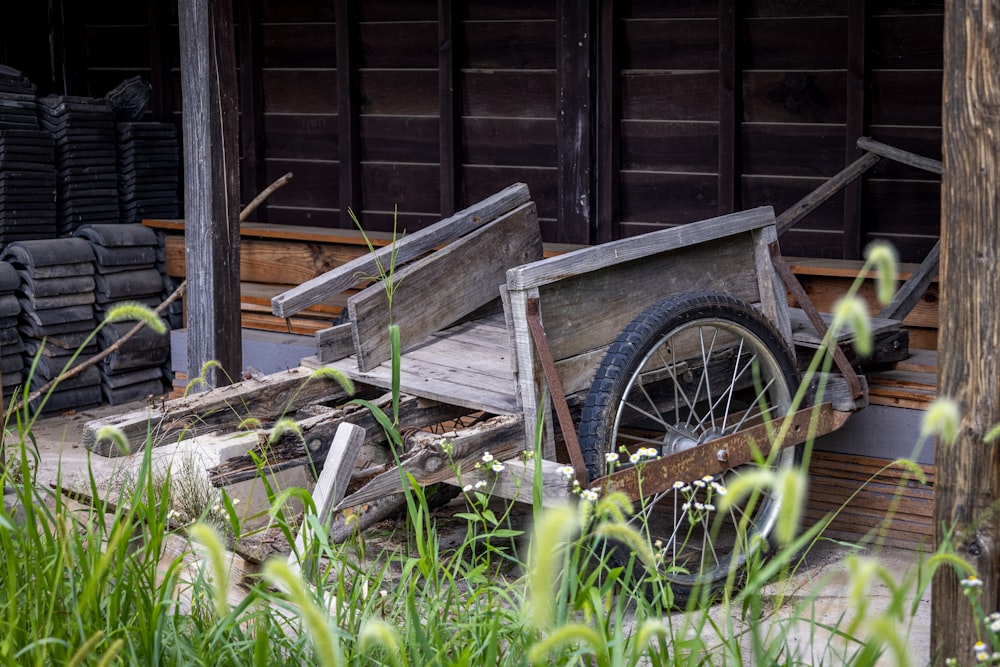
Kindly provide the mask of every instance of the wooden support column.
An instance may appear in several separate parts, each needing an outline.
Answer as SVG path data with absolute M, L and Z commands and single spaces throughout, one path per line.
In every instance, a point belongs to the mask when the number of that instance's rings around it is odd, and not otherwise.
M 866 72 L 865 56 L 866 52 L 866 0 L 849 0 L 848 13 L 846 93 L 845 164 L 850 164 L 862 154 L 857 145 L 858 139 L 864 135 L 867 119 Z M 842 253 L 843 259 L 859 259 L 864 245 L 865 230 L 862 225 L 862 212 L 864 180 L 863 176 L 844 186 L 844 197 Z
M 947 0 L 945 4 L 944 41 L 942 219 L 940 280 L 941 291 L 938 395 L 955 399 L 962 413 L 956 441 L 951 446 L 939 441 L 936 450 L 935 505 L 934 520 L 939 541 L 943 530 L 953 531 L 952 540 L 959 556 L 968 561 L 983 584 L 978 595 L 983 614 L 1000 610 L 1000 513 L 996 512 L 1000 491 L 1000 443 L 984 443 L 984 436 L 1000 419 L 1000 270 L 1000 86 L 1000 56 L 995 37 L 995 24 L 1000 14 L 1000 0 Z M 942 664 L 950 656 L 967 666 L 976 663 L 972 647 L 977 638 L 978 615 L 959 586 L 961 575 L 948 566 L 939 568 L 933 580 L 930 664 Z
M 260 39 L 260 0 L 241 0 L 238 4 L 239 53 L 240 130 L 241 160 L 240 164 L 241 186 L 241 207 L 246 205 L 267 186 L 264 165 L 265 137 L 263 119 L 263 91 L 260 61 L 261 44 Z M 253 220 L 266 223 L 266 204 L 256 210 Z
M 353 209 L 359 216 L 363 207 L 360 166 L 360 138 L 359 126 L 360 88 L 358 66 L 357 27 L 356 23 L 357 11 L 356 0 L 342 0 L 335 3 L 338 118 L 339 199 L 341 228 L 353 228 L 354 224 L 348 215 L 348 208 Z
M 456 12 L 461 10 L 450 0 L 438 0 L 438 20 L 439 116 L 440 209 L 441 217 L 451 216 L 456 211 L 461 181 L 461 162 L 459 152 L 461 111 L 457 88 L 461 32 L 461 24 Z
M 557 21 L 557 130 L 558 194 L 556 238 L 545 239 L 550 241 L 585 244 L 590 242 L 593 207 L 591 186 L 592 164 L 592 140 L 591 131 L 593 89 L 591 78 L 591 47 L 593 31 L 591 17 L 591 3 L 574 0 L 560 0 L 556 3 Z
M 737 55 L 739 47 L 739 24 L 738 3 L 731 0 L 719 0 L 719 92 L 718 167 L 718 215 L 731 213 L 741 208 L 742 141 L 741 136 L 742 114 L 742 84 Z
M 613 0 L 601 0 L 598 7 L 597 32 L 598 43 L 596 68 L 597 90 L 595 94 L 597 135 L 595 148 L 597 155 L 594 168 L 595 208 L 594 235 L 590 242 L 597 244 L 611 241 L 619 237 L 620 208 L 619 189 L 620 157 L 620 95 L 619 68 L 616 51 L 618 40 L 618 23 Z
M 185 188 L 186 251 L 188 346 L 188 374 L 197 378 L 204 363 L 210 360 L 218 361 L 222 369 L 213 369 L 206 379 L 210 386 L 221 386 L 240 376 L 242 370 L 239 277 L 239 184 L 237 138 L 238 110 L 232 0 L 179 0 Z

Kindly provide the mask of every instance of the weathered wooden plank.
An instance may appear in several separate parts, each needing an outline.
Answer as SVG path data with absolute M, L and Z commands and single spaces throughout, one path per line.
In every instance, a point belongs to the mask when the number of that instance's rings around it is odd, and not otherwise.
M 591 3 L 572 0 L 557 0 L 556 70 L 557 100 L 557 129 L 559 201 L 553 240 L 570 243 L 586 243 L 590 241 L 590 231 L 594 202 L 591 188 L 593 144 L 591 128 L 594 118 L 591 89 L 591 71 L 593 28 Z
M 364 373 L 390 358 L 389 323 L 399 324 L 403 352 L 428 339 L 430 335 L 456 321 L 497 297 L 507 269 L 542 258 L 541 238 L 534 204 L 529 202 L 421 260 L 396 272 L 391 309 L 382 283 L 373 285 L 347 300 L 352 323 L 358 367 Z
M 354 351 L 354 346 L 351 323 L 348 322 L 321 330 L 316 333 L 317 359 L 323 363 L 339 360 L 351 355 Z
M 338 149 L 337 158 L 339 162 L 337 205 L 340 211 L 340 227 L 351 227 L 347 212 L 352 208 L 359 211 L 364 208 L 362 185 L 360 174 L 361 156 L 359 133 L 359 118 L 362 104 L 360 63 L 361 57 L 358 26 L 359 1 L 355 0 L 345 0 L 335 4 L 336 68 L 336 80 Z M 283 313 L 275 309 L 274 314 L 286 316 L 294 312 Z
M 498 461 L 514 456 L 526 448 L 521 436 L 523 430 L 521 417 L 513 414 L 494 417 L 472 427 L 443 436 L 426 433 L 417 434 L 409 438 L 415 448 L 402 457 L 399 467 L 387 471 L 375 477 L 363 487 L 342 500 L 337 509 L 356 506 L 402 490 L 403 473 L 409 473 L 420 486 L 436 483 L 474 469 L 485 453 L 489 453 Z M 441 445 L 446 443 L 450 446 L 447 453 Z
M 360 257 L 278 296 L 272 302 L 273 313 L 281 317 L 290 316 L 302 308 L 322 300 L 353 285 L 359 276 L 370 276 L 376 273 L 376 260 L 388 263 L 390 255 L 395 251 L 397 264 L 401 265 L 423 255 L 438 246 L 457 239 L 529 200 L 527 185 L 515 184 L 492 196 L 424 229 L 405 236 L 392 245 L 379 249 L 375 253 Z
M 877 317 L 893 319 L 903 319 L 909 314 L 924 295 L 937 274 L 940 256 L 940 239 L 934 246 L 919 268 L 897 291 L 889 303 L 883 308 Z
M 462 48 L 466 42 L 455 42 L 460 36 L 462 2 L 457 8 L 451 0 L 438 0 L 437 44 L 438 92 L 438 154 L 440 190 L 439 195 L 439 212 L 446 216 L 453 214 L 457 204 L 461 181 L 460 129 L 461 117 L 456 81 L 460 75 L 461 66 L 466 49 Z M 397 47 L 391 46 L 386 51 L 395 51 Z
M 657 254 L 680 249 L 773 224 L 774 214 L 772 207 L 759 207 L 754 209 L 691 223 L 681 226 L 586 248 L 510 269 L 507 274 L 507 285 L 509 290 L 522 290 L 537 287 L 567 278 L 618 265 Z
M 148 433 L 154 447 L 178 440 L 182 434 L 187 437 L 219 428 L 233 430 L 241 420 L 250 417 L 264 420 L 274 418 L 308 403 L 326 399 L 342 399 L 348 396 L 336 381 L 323 378 L 311 378 L 312 373 L 303 367 L 268 375 L 263 379 L 250 379 L 167 402 L 158 407 L 152 406 L 86 423 L 83 432 L 83 444 L 93 452 L 106 456 L 115 456 L 123 454 L 110 440 L 97 438 L 98 430 L 104 425 L 116 427 L 124 433 L 131 453 L 142 449 Z
M 816 209 L 879 161 L 879 157 L 871 153 L 866 153 L 825 182 L 782 213 L 776 220 L 777 232 L 779 236 Z
M 939 160 L 932 159 L 879 142 L 867 137 L 860 137 L 857 141 L 858 148 L 935 174 L 941 175 L 943 167 Z

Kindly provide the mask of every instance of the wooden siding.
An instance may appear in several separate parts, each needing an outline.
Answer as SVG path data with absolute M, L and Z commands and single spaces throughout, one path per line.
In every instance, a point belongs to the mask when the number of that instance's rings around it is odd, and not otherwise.
M 237 0 L 235 9 L 240 63 L 243 203 L 270 181 L 291 170 L 296 178 L 258 211 L 256 219 L 276 223 L 352 228 L 345 208 L 351 207 L 369 229 L 414 231 L 509 184 L 529 183 L 546 242 L 600 242 L 759 205 L 772 205 L 779 213 L 858 156 L 854 141 L 863 135 L 933 158 L 940 158 L 943 2 L 828 0 L 807 3 L 773 0 L 734 3 L 717 0 L 601 0 L 586 7 L 564 2 L 453 0 Z M 121 80 L 138 73 L 155 83 L 152 117 L 178 120 L 180 111 L 176 0 L 128 1 L 65 3 L 76 15 L 47 31 L 45 12 L 18 6 L 21 32 L 0 28 L 0 61 L 25 69 L 46 93 L 54 88 L 71 94 L 102 95 Z M 787 255 L 855 259 L 872 239 L 890 239 L 906 261 L 919 261 L 939 236 L 940 178 L 885 160 L 781 238 Z M 47 65 L 49 31 L 65 61 L 55 75 Z M 583 52 L 569 32 L 591 25 Z

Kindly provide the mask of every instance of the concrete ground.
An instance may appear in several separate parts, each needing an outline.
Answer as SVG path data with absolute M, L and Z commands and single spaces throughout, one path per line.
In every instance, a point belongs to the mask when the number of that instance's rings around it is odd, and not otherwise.
M 861 637 L 877 625 L 871 621 L 890 606 L 892 595 L 891 587 L 879 576 L 872 576 L 863 587 L 864 610 L 852 606 L 852 587 L 860 576 L 852 571 L 852 554 L 881 566 L 879 572 L 889 576 L 896 586 L 911 579 L 920 561 L 920 553 L 894 548 L 858 552 L 840 543 L 821 540 L 804 558 L 801 566 L 788 578 L 774 582 L 767 588 L 765 600 L 775 607 L 766 612 L 767 623 L 757 629 L 770 635 L 786 633 L 786 659 L 795 656 L 804 665 L 840 665 L 858 647 L 822 627 L 846 629 L 859 613 L 863 614 L 854 632 Z M 139 404 L 113 407 L 107 406 L 42 419 L 35 425 L 34 434 L 41 457 L 38 470 L 38 483 L 48 486 L 60 479 L 63 487 L 88 491 L 88 468 L 100 480 L 112 479 L 127 461 L 90 455 L 82 443 L 82 430 L 86 421 L 135 409 Z M 930 631 L 930 586 L 915 600 L 911 584 L 906 614 L 893 625 L 904 638 L 910 665 L 929 665 Z M 748 660 L 750 628 L 733 620 L 735 633 L 741 634 L 743 659 Z M 879 664 L 896 665 L 892 656 L 886 655 Z

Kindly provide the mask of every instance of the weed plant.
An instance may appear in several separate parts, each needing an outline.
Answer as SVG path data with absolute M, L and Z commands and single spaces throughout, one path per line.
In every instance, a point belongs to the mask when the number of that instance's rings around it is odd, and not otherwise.
M 142 453 L 134 484 L 109 499 L 93 474 L 89 476 L 94 506 L 80 507 L 36 485 L 32 462 L 38 456 L 30 433 L 35 417 L 26 406 L 4 432 L 11 463 L 2 473 L 16 498 L 0 512 L 0 665 L 395 665 L 801 665 L 813 660 L 792 633 L 805 626 L 830 665 L 919 664 L 925 658 L 907 653 L 907 630 L 935 568 L 950 567 L 965 579 L 974 573 L 946 542 L 909 574 L 889 572 L 875 558 L 860 551 L 849 559 L 851 606 L 834 625 L 815 622 L 810 611 L 822 586 L 787 597 L 769 583 L 801 566 L 803 555 L 823 537 L 824 521 L 796 533 L 806 473 L 791 481 L 775 477 L 764 461 L 756 485 L 780 485 L 787 499 L 781 542 L 766 561 L 749 562 L 742 587 L 732 580 L 716 600 L 693 597 L 685 609 L 674 609 L 670 586 L 639 583 L 654 557 L 641 527 L 629 523 L 634 509 L 624 495 L 582 495 L 578 502 L 543 511 L 536 501 L 529 536 L 510 520 L 510 507 L 490 497 L 491 482 L 509 472 L 486 459 L 481 480 L 466 487 L 465 538 L 456 548 L 444 549 L 422 489 L 406 483 L 409 547 L 374 554 L 361 535 L 345 544 L 329 543 L 309 494 L 301 490 L 271 491 L 270 521 L 293 543 L 300 526 L 283 509 L 294 498 L 304 504 L 308 539 L 302 550 L 321 564 L 308 580 L 281 558 L 269 561 L 255 574 L 241 576 L 233 566 L 223 536 L 205 513 L 181 529 L 169 518 L 172 485 L 153 479 L 150 437 Z M 857 307 L 853 293 L 837 311 L 834 330 L 847 323 L 864 339 L 866 316 Z M 925 438 L 953 428 L 953 409 L 930 410 Z M 884 582 L 890 597 L 887 609 L 872 611 L 864 593 L 873 581 Z M 623 565 L 607 557 L 606 544 L 626 544 L 635 556 Z M 233 502 L 223 493 L 220 503 L 234 535 L 241 529 Z M 868 261 L 892 276 L 891 255 L 878 248 Z M 988 611 L 983 609 L 983 653 L 999 649 L 991 640 Z M 383 414 L 381 421 L 395 443 L 399 443 L 396 419 Z M 830 364 L 822 352 L 810 366 L 809 375 Z M 540 446 L 537 440 L 525 460 L 539 462 Z M 111 428 L 101 437 L 124 438 Z M 731 489 L 733 495 L 760 489 Z

